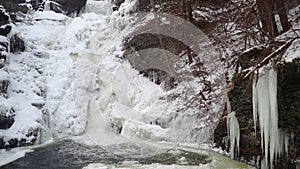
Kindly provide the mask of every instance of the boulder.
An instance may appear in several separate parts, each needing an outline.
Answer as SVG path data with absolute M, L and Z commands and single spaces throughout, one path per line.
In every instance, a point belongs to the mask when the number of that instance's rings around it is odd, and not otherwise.
M 7 129 L 11 127 L 14 122 L 14 119 L 15 111 L 12 107 L 8 107 L 2 104 L 0 106 L 0 129 Z
M 1 5 L 9 12 L 19 12 L 19 11 L 23 12 L 27 12 L 27 7 L 25 6 L 19 5 L 25 2 L 25 0 L 1 0 Z
M 20 38 L 18 34 L 14 34 L 10 39 L 10 52 L 14 53 L 19 52 L 24 52 L 25 50 L 25 44 L 23 40 L 23 39 Z
M 9 80 L 0 80 L 0 95 L 2 96 L 7 94 L 7 90 L 9 85 Z
M 81 10 L 85 5 L 87 0 L 56 0 L 54 1 L 58 3 L 59 4 L 60 4 L 62 10 L 68 15 L 70 15 L 74 13 L 77 15 L 79 14 Z

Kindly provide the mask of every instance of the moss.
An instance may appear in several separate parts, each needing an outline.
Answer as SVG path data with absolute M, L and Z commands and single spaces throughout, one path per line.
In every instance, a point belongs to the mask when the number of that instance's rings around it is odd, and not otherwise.
M 272 48 L 273 50 L 274 45 L 270 45 L 272 46 L 264 47 L 257 47 L 253 48 L 247 52 L 244 53 L 239 56 L 239 60 L 238 61 L 240 64 L 242 68 L 242 69 L 246 69 L 250 67 L 255 65 L 261 61 L 273 51 Z
M 279 127 L 284 129 L 289 132 L 295 132 L 295 137 L 293 141 L 295 144 L 290 149 L 291 152 L 290 155 L 291 158 L 300 158 L 300 137 L 298 133 L 300 133 L 300 123 L 299 125 L 300 119 L 300 64 L 299 60 L 295 60 L 289 63 L 285 63 L 279 66 L 278 71 L 278 103 L 279 121 L 278 123 Z
M 260 144 L 260 139 L 259 137 L 255 137 L 255 133 L 253 121 L 252 104 L 252 80 L 250 77 L 244 78 L 246 74 L 245 72 L 241 72 L 243 73 L 238 73 L 233 76 L 232 82 L 234 85 L 234 87 L 228 94 L 231 105 L 233 111 L 235 111 L 239 122 L 240 128 L 241 139 L 240 144 L 240 156 L 246 157 L 246 159 L 250 159 L 254 156 L 260 155 L 261 151 Z M 259 133 L 256 134 L 259 135 Z
M 229 90 L 228 96 L 231 104 L 232 110 L 236 112 L 236 116 L 239 122 L 241 139 L 240 144 L 240 157 L 244 157 L 246 159 L 250 161 L 255 156 L 261 155 L 260 137 L 255 137 L 255 132 L 253 123 L 252 102 L 252 81 L 250 77 L 244 79 L 246 72 L 236 73 L 232 79 L 232 83 L 234 84 L 234 88 L 230 91 Z M 215 134 L 215 141 L 217 141 L 218 145 L 223 147 L 224 150 L 226 143 L 220 143 L 220 140 L 225 141 L 227 136 L 226 127 L 226 119 L 224 118 L 220 122 Z M 256 135 L 260 136 L 259 131 Z M 222 138 L 217 137 L 223 137 Z

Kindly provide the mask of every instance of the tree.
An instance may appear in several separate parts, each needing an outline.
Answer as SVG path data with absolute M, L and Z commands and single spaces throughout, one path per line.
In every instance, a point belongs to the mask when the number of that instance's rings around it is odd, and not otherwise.
M 274 0 L 257 0 L 257 7 L 258 9 L 261 22 L 262 28 L 265 34 L 266 35 L 271 39 L 273 39 L 278 33 L 278 31 L 273 13 L 274 9 Z
M 279 18 L 280 16 L 280 22 L 283 29 L 283 32 L 285 32 L 289 30 L 291 26 L 288 21 L 287 12 L 284 0 L 276 0 L 276 6 L 278 10 Z
M 272 40 L 275 36 L 279 34 L 278 28 L 275 19 L 275 14 L 278 14 L 280 19 L 280 23 L 284 32 L 285 32 L 289 30 L 291 26 L 288 21 L 287 12 L 284 0 L 257 0 L 257 6 L 261 22 L 262 28 L 265 34 Z

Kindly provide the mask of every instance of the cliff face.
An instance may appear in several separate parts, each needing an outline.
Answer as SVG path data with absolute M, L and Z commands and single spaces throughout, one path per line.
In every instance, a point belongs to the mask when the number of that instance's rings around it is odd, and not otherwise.
M 263 48 L 259 49 L 255 48 L 254 49 L 240 56 L 240 60 L 241 64 L 244 69 L 241 73 L 236 73 L 232 79 L 232 84 L 233 88 L 228 92 L 228 95 L 232 110 L 236 112 L 236 116 L 238 120 L 240 128 L 240 147 L 239 156 L 237 149 L 235 152 L 235 158 L 250 162 L 251 160 L 258 161 L 257 167 L 261 167 L 260 161 L 265 158 L 270 158 L 271 152 L 265 153 L 266 151 L 261 147 L 265 147 L 266 140 L 262 140 L 261 136 L 260 125 L 263 123 L 259 122 L 265 117 L 259 117 L 256 120 L 256 128 L 254 124 L 253 109 L 253 83 L 257 86 L 257 78 L 262 78 L 260 73 L 245 78 L 248 72 L 246 69 L 258 63 L 263 59 L 261 53 L 269 53 L 270 49 Z M 282 150 L 278 158 L 274 163 L 275 168 L 288 169 L 296 168 L 295 160 L 299 159 L 300 155 L 300 136 L 296 133 L 300 132 L 299 128 L 300 112 L 300 90 L 299 86 L 300 78 L 300 72 L 299 56 L 289 61 L 280 61 L 273 67 L 277 72 L 277 97 L 278 117 L 277 123 L 280 137 L 276 138 L 272 138 L 270 135 L 270 142 L 268 141 L 267 145 L 271 146 L 272 139 L 276 139 L 281 140 L 277 147 L 284 146 L 286 150 Z M 229 147 L 228 131 L 226 129 L 226 117 L 229 112 L 224 111 L 223 118 L 215 132 L 215 142 L 224 149 L 228 151 Z M 272 123 L 270 118 L 268 123 Z M 259 72 L 263 74 L 263 70 Z M 296 45 L 292 45 L 291 48 Z M 244 57 L 250 57 L 247 59 Z
M 14 78 L 12 75 L 12 70 L 9 63 L 11 59 L 11 52 L 15 53 L 16 52 L 22 52 L 25 50 L 25 46 L 23 40 L 16 35 L 11 35 L 12 29 L 10 18 L 9 14 L 6 11 L 3 6 L 0 5 L 0 50 L 0 101 L 0 130 L 2 130 L 0 137 L 0 149 L 5 148 L 11 148 L 19 146 L 32 145 L 36 141 L 36 137 L 38 132 L 37 128 L 25 129 L 24 133 L 24 137 L 8 136 L 10 130 L 15 123 L 15 117 L 18 106 L 11 104 L 12 96 L 14 92 L 19 93 L 23 91 L 15 91 L 12 81 Z M 11 7 L 14 8 L 12 4 L 11 3 Z
M 23 12 L 25 13 L 31 8 L 35 10 L 38 10 L 40 7 L 42 10 L 45 5 L 45 3 L 41 3 L 41 1 L 37 0 L 33 0 L 29 2 L 25 2 L 25 0 L 1 0 L 0 3 L 2 5 L 6 8 L 8 12 Z M 79 13 L 81 9 L 85 6 L 87 0 L 55 0 L 53 1 L 49 1 L 50 8 L 55 11 L 65 13 L 69 15 L 73 13 Z
M 0 5 L 0 75 L 0 99 L 2 100 L 0 104 L 0 129 L 4 130 L 8 129 L 12 126 L 15 121 L 14 119 L 15 113 L 15 111 L 13 107 L 9 105 L 5 104 L 5 100 L 9 97 L 8 94 L 8 88 L 10 85 L 10 80 L 8 74 L 8 64 L 9 56 L 8 52 L 10 52 L 10 46 L 9 33 L 11 32 L 10 17 L 8 13 L 6 11 L 3 6 Z M 10 147 L 9 145 L 15 144 L 14 145 L 13 147 L 17 146 L 18 142 L 19 141 L 11 140 L 7 141 L 9 142 L 5 142 L 3 137 L 1 133 L 0 138 L 0 149 L 6 147 Z M 17 143 L 12 143 L 15 142 Z
M 279 114 L 278 124 L 279 128 L 280 128 L 288 133 L 293 133 L 294 136 L 290 139 L 289 155 L 287 156 L 293 159 L 300 159 L 300 135 L 299 137 L 300 129 L 300 85 L 300 64 L 299 59 L 295 59 L 291 62 L 283 63 L 278 66 L 278 110 Z

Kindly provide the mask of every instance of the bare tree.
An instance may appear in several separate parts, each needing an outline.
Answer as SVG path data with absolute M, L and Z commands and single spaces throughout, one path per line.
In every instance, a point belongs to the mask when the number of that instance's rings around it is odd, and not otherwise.
M 265 34 L 271 39 L 273 39 L 278 33 L 278 31 L 273 13 L 274 9 L 274 0 L 257 0 L 257 6 L 259 13 L 260 18 L 262 27 Z
M 287 12 L 284 0 L 276 0 L 276 7 L 277 5 L 278 12 L 280 19 L 281 25 L 283 29 L 283 32 L 285 32 L 290 29 L 291 26 L 288 21 Z

